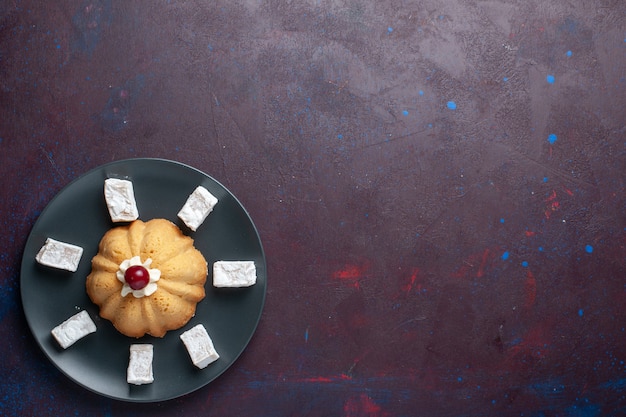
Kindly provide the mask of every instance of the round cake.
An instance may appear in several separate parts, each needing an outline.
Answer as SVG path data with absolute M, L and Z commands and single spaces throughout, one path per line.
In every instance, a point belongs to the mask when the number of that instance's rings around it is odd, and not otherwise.
M 100 316 L 112 322 L 116 329 L 126 336 L 139 337 L 148 334 L 157 337 L 163 337 L 167 331 L 177 329 L 185 325 L 195 314 L 196 304 L 205 297 L 204 287 L 207 277 L 207 263 L 201 252 L 194 247 L 193 239 L 183 234 L 177 226 L 165 219 L 154 219 L 147 222 L 136 220 L 128 225 L 115 227 L 106 232 L 99 244 L 99 251 L 92 261 L 92 270 L 86 280 L 86 290 L 90 298 L 100 309 Z

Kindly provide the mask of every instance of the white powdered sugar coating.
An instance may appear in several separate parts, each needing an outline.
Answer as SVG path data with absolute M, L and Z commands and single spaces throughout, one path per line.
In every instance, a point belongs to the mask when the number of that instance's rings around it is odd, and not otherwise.
M 213 285 L 216 287 L 248 287 L 254 285 L 256 282 L 256 268 L 253 261 L 216 261 L 213 266 Z
M 205 328 L 202 324 L 199 324 L 179 335 L 187 350 L 194 365 L 200 369 L 203 369 L 211 363 L 215 361 L 219 358 L 219 355 L 215 349 L 212 341 Z
M 129 364 L 127 370 L 127 381 L 129 384 L 140 385 L 152 383 L 154 381 L 152 361 L 153 363 L 153 344 L 132 344 L 130 347 L 130 353 Z
M 111 219 L 114 222 L 119 222 L 132 221 L 137 219 L 139 215 L 134 194 L 133 185 L 131 181 L 111 178 L 105 180 L 104 190 L 105 198 Z
M 87 312 L 83 310 L 69 318 L 59 325 L 52 329 L 51 333 L 55 339 L 63 349 L 66 349 L 85 336 L 96 331 L 96 326 Z
M 199 226 L 203 223 L 206 218 L 211 212 L 216 204 L 218 203 L 218 199 L 214 196 L 205 188 L 199 185 L 188 198 L 186 202 L 177 215 L 192 231 L 196 231 Z
M 37 254 L 35 258 L 37 262 L 43 265 L 73 272 L 77 270 L 83 252 L 83 248 L 78 246 L 58 241 L 51 238 L 47 238 L 45 243 Z

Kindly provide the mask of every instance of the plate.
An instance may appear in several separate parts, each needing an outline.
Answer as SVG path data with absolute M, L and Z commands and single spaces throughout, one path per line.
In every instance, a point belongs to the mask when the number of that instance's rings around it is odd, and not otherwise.
M 38 218 L 26 242 L 21 268 L 21 294 L 24 312 L 29 326 L 39 346 L 56 367 L 78 384 L 98 394 L 119 400 L 135 402 L 156 402 L 175 398 L 192 392 L 208 384 L 229 368 L 245 349 L 254 333 L 261 316 L 266 292 L 266 262 L 259 235 L 248 213 L 232 193 L 210 176 L 192 167 L 170 160 L 141 158 L 118 161 L 101 166 L 76 179 L 55 196 Z M 146 221 L 155 218 L 165 218 L 175 223 L 188 235 L 192 237 L 209 264 L 209 274 L 205 288 L 206 296 L 197 306 L 196 314 L 184 328 L 168 332 L 163 339 L 147 336 L 138 339 L 126 337 L 117 331 L 110 322 L 99 317 L 98 308 L 86 295 L 85 280 L 91 269 L 91 258 L 97 253 L 99 242 L 105 232 L 116 225 L 110 220 L 103 193 L 104 180 L 111 177 L 132 180 L 140 220 Z M 258 282 L 249 288 L 219 289 L 212 287 L 212 263 L 217 260 L 251 260 L 255 262 Z M 35 256 L 48 237 L 83 247 L 84 251 L 77 271 L 73 273 L 42 266 L 35 261 Z M 195 368 L 179 336 L 182 332 L 200 323 L 207 329 L 220 356 L 218 360 L 202 370 Z M 220 200 L 198 231 L 192 233 L 176 215 L 189 195 L 200 184 Z M 154 345 L 154 383 L 138 386 L 127 384 L 126 377 L 130 345 L 134 343 L 150 343 Z M 97 330 L 63 351 L 49 333 L 53 328 L 81 310 L 86 310 L 95 322 Z

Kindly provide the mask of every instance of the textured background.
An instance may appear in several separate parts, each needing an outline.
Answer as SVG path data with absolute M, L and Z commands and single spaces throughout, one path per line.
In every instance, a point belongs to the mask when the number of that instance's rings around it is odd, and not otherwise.
M 398 0 L 68 1 L 8 1 L 0 3 L 0 268 L 0 415 L 132 415 L 379 416 L 614 416 L 626 414 L 626 247 L 626 3 L 621 0 Z M 36 219 L 51 198 L 76 177 L 103 163 L 133 157 L 162 157 L 190 164 L 219 180 L 239 198 L 256 222 L 266 251 L 269 275 L 266 306 L 256 334 L 243 356 L 221 378 L 188 396 L 158 404 L 128 404 L 102 398 L 72 383 L 45 359 L 26 326 L 19 295 L 19 271 L 24 243 Z

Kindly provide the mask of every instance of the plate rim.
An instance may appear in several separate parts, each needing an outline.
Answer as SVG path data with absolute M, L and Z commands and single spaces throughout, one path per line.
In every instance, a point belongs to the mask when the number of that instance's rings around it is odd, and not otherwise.
M 137 157 L 111 161 L 92 168 L 79 175 L 64 186 L 52 197 L 38 215 L 29 232 L 22 250 L 22 259 L 20 263 L 20 273 L 19 277 L 21 309 L 32 337 L 35 343 L 50 363 L 76 385 L 102 397 L 126 403 L 156 403 L 168 401 L 188 395 L 210 384 L 231 368 L 244 352 L 255 335 L 262 317 L 267 295 L 267 260 L 259 231 L 249 212 L 233 192 L 212 176 L 201 170 L 183 162 L 163 158 L 151 157 Z M 27 262 L 34 262 L 34 260 L 26 259 L 26 249 L 31 243 L 33 232 L 37 230 L 37 226 L 50 208 L 60 196 L 75 184 L 90 175 L 100 172 L 106 172 L 106 168 L 111 166 L 132 164 L 137 162 L 158 163 L 166 164 L 193 171 L 207 178 L 221 188 L 230 196 L 243 212 L 254 232 L 255 240 L 258 244 L 259 256 L 263 264 L 264 277 L 262 294 L 259 298 L 259 311 L 249 335 L 245 338 L 245 342 L 239 352 L 233 356 L 229 364 L 217 373 L 214 377 L 202 382 L 193 388 L 182 392 L 157 398 L 141 398 L 121 397 L 98 391 L 92 387 L 79 381 L 65 369 L 59 365 L 42 344 L 43 343 L 35 333 L 30 317 L 26 310 L 24 283 L 25 267 Z

